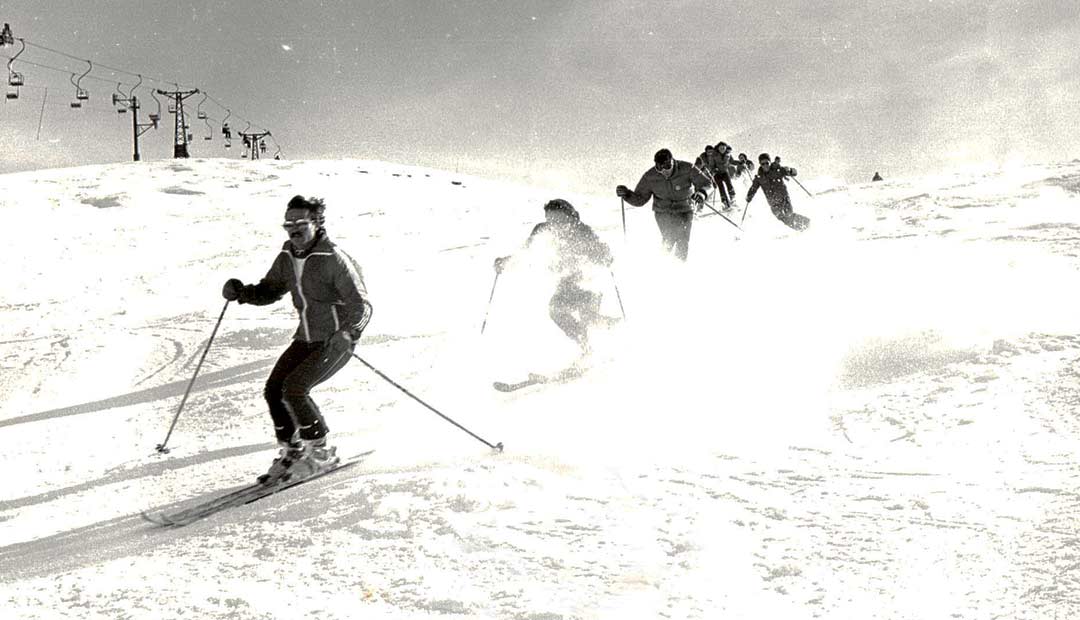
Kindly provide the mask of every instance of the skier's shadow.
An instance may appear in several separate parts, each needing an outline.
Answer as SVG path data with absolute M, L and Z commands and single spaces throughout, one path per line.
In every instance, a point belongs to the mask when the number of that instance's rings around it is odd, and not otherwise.
M 170 470 L 181 469 L 211 461 L 236 457 L 275 448 L 276 444 L 271 441 L 198 453 L 182 458 L 167 458 L 158 462 L 146 463 L 134 469 L 111 473 L 104 477 L 32 496 L 28 496 L 9 501 L 0 502 L 0 512 L 50 502 L 66 496 L 96 489 L 105 484 L 111 484 L 160 475 Z
M 156 387 L 137 391 L 105 399 L 17 417 L 0 421 L 0 428 L 21 424 L 55 419 L 150 402 L 182 396 L 190 380 L 184 379 Z M 267 369 L 273 366 L 275 360 L 269 358 L 202 375 L 196 380 L 192 388 L 192 393 L 262 377 Z

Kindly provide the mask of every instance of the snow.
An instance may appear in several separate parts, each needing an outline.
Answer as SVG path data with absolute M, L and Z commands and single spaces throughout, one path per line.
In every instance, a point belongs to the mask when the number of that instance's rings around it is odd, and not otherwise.
M 690 618 L 1066 618 L 1079 614 L 1076 379 L 1080 373 L 1075 250 L 1080 221 L 1080 162 L 942 171 L 941 175 L 846 187 L 826 178 L 791 187 L 797 210 L 813 218 L 811 230 L 796 235 L 773 219 L 759 196 L 739 231 L 714 215 L 696 221 L 687 265 L 662 257 L 649 209 L 628 209 L 625 238 L 618 201 L 375 161 L 238 161 L 195 159 L 28 172 L 0 176 L 0 213 L 9 222 L 0 315 L 0 466 L 0 603 L 4 618 Z M 182 504 L 250 482 L 276 454 L 261 385 L 296 326 L 288 301 L 269 307 L 229 306 L 164 455 L 153 449 L 162 442 L 223 306 L 219 288 L 228 277 L 261 278 L 284 239 L 279 227 L 287 200 L 296 193 L 326 198 L 329 235 L 362 264 L 376 313 L 357 351 L 364 360 L 489 443 L 504 442 L 505 453 L 494 453 L 355 361 L 314 393 L 342 454 L 376 450 L 360 466 L 176 530 L 154 528 L 138 512 Z M 593 273 L 608 315 L 619 316 L 616 287 L 629 319 L 598 336 L 595 367 L 579 380 L 502 394 L 490 383 L 565 364 L 575 349 L 545 317 L 549 278 L 520 248 L 547 199 L 567 197 L 618 255 L 611 273 Z M 492 260 L 513 252 L 520 258 L 495 283 Z

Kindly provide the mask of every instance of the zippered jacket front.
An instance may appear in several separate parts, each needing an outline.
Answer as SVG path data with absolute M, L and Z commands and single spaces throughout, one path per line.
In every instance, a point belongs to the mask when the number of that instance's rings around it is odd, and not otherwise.
M 344 329 L 357 341 L 370 319 L 372 310 L 360 266 L 340 248 L 321 231 L 309 251 L 301 253 L 293 251 L 290 242 L 285 242 L 266 275 L 259 283 L 242 287 L 238 300 L 240 304 L 267 305 L 277 302 L 288 292 L 301 320 L 293 339 L 308 342 L 325 342 L 337 331 Z

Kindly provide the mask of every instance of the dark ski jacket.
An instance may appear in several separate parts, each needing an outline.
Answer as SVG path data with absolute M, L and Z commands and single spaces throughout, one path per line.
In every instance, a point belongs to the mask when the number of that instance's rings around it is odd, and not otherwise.
M 773 213 L 778 214 L 793 211 L 788 191 L 783 179 L 788 176 L 795 177 L 796 169 L 782 166 L 771 166 L 767 167 L 760 167 L 748 191 L 746 200 L 748 205 L 760 187 L 762 189 Z
M 583 276 L 582 268 L 588 265 L 611 265 L 612 257 L 609 246 L 598 237 L 591 227 L 575 219 L 567 223 L 557 224 L 542 222 L 534 227 L 525 244 L 528 249 L 537 239 L 549 240 L 553 244 L 556 258 L 550 268 L 564 279 L 578 280 Z
M 356 342 L 371 317 L 372 309 L 359 265 L 320 231 L 314 244 L 306 253 L 294 252 L 290 242 L 285 242 L 266 275 L 259 283 L 242 287 L 238 300 L 240 304 L 268 305 L 280 300 L 287 292 L 291 293 L 292 301 L 299 314 L 300 324 L 293 339 L 308 342 L 325 342 L 337 331 L 347 329 Z
M 708 195 L 713 185 L 707 174 L 689 162 L 675 160 L 674 169 L 670 177 L 666 178 L 654 167 L 646 171 L 631 194 L 624 199 L 633 206 L 642 206 L 652 198 L 654 212 L 682 213 L 692 212 L 693 208 L 690 202 L 690 198 L 696 190 Z

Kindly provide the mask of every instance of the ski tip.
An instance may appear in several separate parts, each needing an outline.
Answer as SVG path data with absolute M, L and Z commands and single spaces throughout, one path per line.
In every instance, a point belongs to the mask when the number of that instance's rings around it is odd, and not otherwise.
M 168 526 L 173 524 L 158 514 L 153 514 L 147 511 L 142 511 L 140 515 L 144 520 L 155 525 L 162 526 Z

